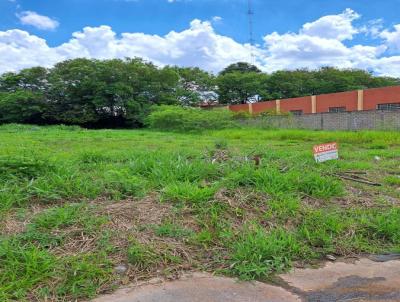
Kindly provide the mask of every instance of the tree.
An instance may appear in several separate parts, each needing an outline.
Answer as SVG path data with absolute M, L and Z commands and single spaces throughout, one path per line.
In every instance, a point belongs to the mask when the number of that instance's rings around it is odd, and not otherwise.
M 34 68 L 23 69 L 19 73 L 15 73 L 11 72 L 3 74 L 0 78 L 0 91 L 7 92 L 14 92 L 20 89 L 39 92 L 38 91 L 44 92 L 48 88 L 48 84 L 47 80 L 48 70 L 42 67 L 32 67 Z
M 388 77 L 378 77 L 367 71 L 355 69 L 339 69 L 331 67 L 324 67 L 317 70 L 302 69 L 290 71 L 277 71 L 270 75 L 263 73 L 256 67 L 250 64 L 241 62 L 230 65 L 216 77 L 198 68 L 184 68 L 168 66 L 161 68 L 139 58 L 128 59 L 94 60 L 81 58 L 62 62 L 49 69 L 38 67 L 24 69 L 18 72 L 10 72 L 0 75 L 0 123 L 9 122 L 49 124 L 59 123 L 80 125 L 86 127 L 110 128 L 123 127 L 142 127 L 146 117 L 154 105 L 172 105 L 193 106 L 209 101 L 213 103 L 215 99 L 224 104 L 238 104 L 271 99 L 286 98 L 394 85 L 400 85 L 400 80 Z
M 177 91 L 179 77 L 175 71 L 169 68 L 160 69 L 155 66 L 140 59 L 131 59 L 121 60 L 117 59 L 104 61 L 83 59 L 76 59 L 59 63 L 52 69 L 49 77 L 50 85 L 49 95 L 50 99 L 50 110 L 47 117 L 58 122 L 94 127 L 130 127 L 143 125 L 144 117 L 152 105 L 177 104 Z
M 246 73 L 235 72 L 231 72 L 224 75 L 220 75 L 217 79 L 218 90 L 219 98 L 220 103 L 227 104 L 243 104 L 260 99 L 268 98 L 267 85 L 268 75 L 263 73 L 250 72 Z
M 245 73 L 261 73 L 261 70 L 257 67 L 253 65 L 246 62 L 239 62 L 230 65 L 224 69 L 220 72 L 220 75 L 223 75 L 234 72 Z
M 179 77 L 179 81 L 177 95 L 178 93 L 178 99 L 181 105 L 188 106 L 196 106 L 202 103 L 206 103 L 216 101 L 217 97 L 215 91 L 216 90 L 215 83 L 215 77 L 211 74 L 200 69 L 196 67 L 194 68 L 188 68 L 190 67 L 183 68 L 175 66 L 176 67 L 171 67 L 175 70 Z
M 41 93 L 34 92 L 22 90 L 16 90 L 18 91 L 7 93 L 0 93 L 0 123 L 26 123 L 39 124 L 43 123 L 43 119 L 42 115 L 46 107 L 43 96 Z

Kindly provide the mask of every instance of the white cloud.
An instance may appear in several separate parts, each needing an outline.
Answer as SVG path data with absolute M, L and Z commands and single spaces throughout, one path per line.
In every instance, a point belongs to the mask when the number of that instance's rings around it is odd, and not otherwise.
M 394 26 L 394 31 L 385 30 L 380 33 L 380 37 L 386 40 L 386 42 L 389 47 L 390 48 L 395 51 L 398 50 L 400 50 L 400 24 L 398 24 Z
M 379 38 L 380 35 L 383 30 L 384 26 L 384 24 L 383 26 L 384 20 L 382 19 L 375 19 L 368 21 L 367 24 L 361 27 L 359 32 L 363 33 L 372 37 L 373 38 Z
M 43 30 L 52 30 L 56 29 L 59 25 L 59 22 L 46 16 L 38 14 L 38 13 L 31 11 L 24 11 L 18 14 L 17 15 L 17 16 L 22 24 L 26 25 L 30 25 Z
M 63 59 L 63 57 L 59 56 L 56 51 L 48 46 L 45 40 L 21 30 L 16 29 L 3 32 L 0 31 L 0 73 L 5 71 L 18 70 L 22 68 L 40 65 L 43 66 L 50 66 Z
M 49 47 L 45 40 L 21 30 L 0 31 L 0 72 L 39 65 L 49 67 L 62 60 L 79 57 L 103 59 L 133 57 L 142 57 L 159 65 L 197 66 L 209 71 L 218 72 L 229 64 L 238 61 L 250 61 L 250 45 L 240 43 L 229 37 L 217 34 L 213 28 L 211 21 L 193 20 L 188 28 L 180 32 L 172 31 L 164 36 L 133 32 L 129 32 L 118 35 L 109 26 L 87 27 L 78 32 L 73 33 L 71 39 L 65 43 L 56 47 Z M 253 46 L 253 53 L 260 68 L 269 72 L 281 69 L 308 68 L 315 68 L 323 66 L 334 66 L 344 68 L 365 68 L 374 70 L 377 74 L 400 76 L 400 55 L 389 56 L 387 49 L 400 49 L 400 23 L 391 31 L 386 30 L 379 33 L 383 43 L 377 46 L 367 45 L 349 46 L 345 44 L 357 34 L 365 34 L 364 30 L 355 27 L 352 22 L 361 16 L 349 9 L 340 14 L 326 16 L 302 26 L 297 33 L 270 33 L 264 37 L 264 46 Z
M 149 35 L 142 33 L 123 33 L 118 37 L 109 26 L 91 27 L 85 27 L 82 31 L 73 33 L 71 40 L 57 47 L 52 48 L 47 45 L 45 40 L 21 30 L 11 30 L 4 32 L 0 32 L 0 73 L 9 70 L 15 70 L 36 65 L 52 66 L 56 62 L 64 59 L 80 57 L 106 59 L 110 58 L 141 57 L 151 60 L 160 65 L 173 64 L 185 66 L 198 66 L 211 71 L 219 71 L 228 64 L 238 61 L 249 60 L 249 45 L 243 45 L 230 38 L 216 34 L 209 21 L 192 20 L 189 28 L 181 32 L 172 31 L 165 36 Z
M 276 32 L 269 34 L 264 37 L 265 47 L 268 53 L 266 60 L 266 65 L 270 70 L 304 68 L 317 68 L 323 66 L 333 66 L 341 68 L 352 68 L 373 69 L 376 73 L 385 75 L 400 76 L 400 70 L 390 67 L 382 66 L 382 64 L 397 64 L 398 59 L 391 57 L 384 57 L 386 50 L 394 45 L 397 40 L 397 32 L 388 32 L 386 36 L 387 43 L 377 46 L 361 45 L 347 46 L 344 41 L 353 39 L 354 35 L 361 33 L 374 33 L 378 30 L 379 22 L 369 23 L 372 28 L 365 26 L 362 28 L 357 28 L 353 25 L 353 21 L 361 17 L 351 9 L 346 9 L 342 14 L 325 16 L 313 22 L 304 24 L 298 33 L 288 33 L 280 34 Z
M 333 39 L 341 41 L 343 40 L 352 39 L 354 35 L 358 33 L 358 29 L 353 26 L 352 22 L 360 17 L 360 15 L 352 10 L 348 8 L 343 13 L 336 15 L 330 15 L 322 17 L 316 21 L 304 24 L 301 31 L 302 34 L 310 36 L 314 36 L 329 39 Z
M 222 21 L 224 19 L 222 17 L 218 16 L 214 16 L 212 19 L 212 20 L 214 23 L 218 23 Z

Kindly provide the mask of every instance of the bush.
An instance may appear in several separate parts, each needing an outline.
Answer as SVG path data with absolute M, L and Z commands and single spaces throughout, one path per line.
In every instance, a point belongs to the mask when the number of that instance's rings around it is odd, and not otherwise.
M 220 129 L 232 127 L 236 124 L 233 121 L 233 114 L 227 110 L 215 110 L 207 111 L 195 108 L 184 108 L 176 106 L 160 106 L 155 108 L 151 114 L 146 118 L 146 123 L 150 128 L 160 130 L 185 131 L 200 131 L 208 129 Z

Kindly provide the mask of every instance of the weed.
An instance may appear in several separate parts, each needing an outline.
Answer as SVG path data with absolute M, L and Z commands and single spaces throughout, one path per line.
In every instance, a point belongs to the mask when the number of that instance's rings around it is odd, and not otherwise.
M 349 220 L 344 218 L 339 212 L 331 211 L 327 212 L 323 210 L 310 210 L 305 216 L 298 230 L 298 234 L 302 240 L 306 240 L 307 244 L 323 253 L 335 252 L 335 239 L 342 235 L 348 226 Z
M 293 259 L 301 254 L 301 246 L 294 236 L 290 233 L 281 229 L 276 229 L 268 232 L 258 226 L 251 226 L 244 230 L 235 241 L 232 246 L 232 253 L 230 257 L 230 266 L 233 273 L 246 280 L 255 279 L 262 279 L 274 272 L 281 272 L 291 267 L 291 263 Z
M 163 191 L 162 198 L 163 200 L 167 200 L 173 202 L 182 202 L 196 204 L 203 203 L 209 201 L 213 197 L 216 192 L 217 188 L 213 187 L 201 187 L 195 184 L 187 182 L 179 183 L 173 183 L 165 187 Z
M 127 257 L 130 264 L 136 265 L 140 267 L 146 268 L 147 267 L 156 264 L 158 259 L 158 256 L 151 246 L 145 245 L 138 242 L 132 242 L 128 249 L 127 253 Z
M 55 276 L 54 270 L 56 266 L 56 258 L 48 252 L 37 247 L 31 243 L 21 243 L 20 241 L 13 239 L 2 239 L 0 242 L 0 300 L 5 301 L 14 300 L 23 301 L 30 289 L 41 283 Z
M 389 176 L 384 179 L 385 183 L 389 184 L 387 185 L 396 186 L 400 186 L 400 176 L 396 176 L 392 175 L 393 176 Z
M 91 298 L 98 294 L 98 290 L 112 280 L 112 264 L 110 260 L 108 260 L 106 254 L 99 252 L 97 253 L 91 253 L 77 256 L 67 257 L 62 261 L 60 271 L 60 280 L 57 284 L 54 290 L 57 296 L 61 297 L 65 297 L 69 300 L 74 300 L 84 298 Z
M 394 208 L 386 212 L 382 213 L 378 212 L 373 212 L 366 216 L 363 220 L 364 226 L 364 230 L 368 230 L 372 233 L 368 235 L 383 240 L 387 240 L 394 244 L 400 244 L 400 208 Z
M 68 204 L 61 207 L 54 207 L 37 214 L 27 226 L 25 232 L 19 235 L 19 238 L 25 242 L 34 242 L 43 247 L 50 247 L 60 245 L 67 235 L 72 236 L 76 233 L 72 232 L 71 234 L 61 231 L 73 225 L 76 228 L 82 233 L 90 234 L 99 230 L 101 225 L 106 222 L 106 218 L 102 217 L 93 217 L 90 212 L 88 207 L 83 204 Z
M 178 225 L 170 223 L 165 223 L 161 225 L 160 225 L 155 228 L 155 234 L 158 236 L 162 237 L 181 238 L 191 236 L 193 233 L 193 231 L 182 227 Z
M 344 190 L 342 184 L 338 180 L 331 178 L 333 177 L 322 176 L 318 174 L 314 173 L 308 173 L 305 175 L 298 175 L 297 182 L 297 187 L 299 191 L 313 197 L 317 198 L 328 199 L 332 197 L 336 197 L 343 196 Z
M 198 131 L 204 125 L 190 118 L 184 121 L 173 119 L 170 126 L 179 131 L 173 133 L 144 130 L 86 130 L 64 126 L 44 127 L 25 125 L 0 125 L 0 301 L 52 300 L 71 301 L 88 299 L 114 284 L 113 262 L 126 258 L 135 277 L 145 272 L 146 277 L 172 273 L 176 268 L 191 267 L 195 263 L 213 272 L 224 265 L 226 273 L 246 279 L 264 279 L 277 272 L 288 270 L 295 259 L 304 262 L 332 253 L 343 255 L 359 253 L 400 250 L 398 167 L 400 136 L 399 132 L 365 131 L 358 132 L 289 130 L 250 128 Z M 312 155 L 312 145 L 336 140 L 340 145 L 340 160 L 316 165 Z M 328 176 L 353 170 L 366 178 L 382 183 L 382 187 L 373 187 Z M 145 213 L 149 201 L 157 203 L 159 197 L 162 202 L 175 204 L 166 214 Z M 114 208 L 111 212 L 105 211 L 103 199 L 126 200 L 141 206 Z M 251 154 L 263 154 L 259 165 L 245 158 Z M 14 223 L 24 227 L 16 234 L 7 231 Z M 168 123 L 165 111 L 157 122 Z M 209 160 L 219 152 L 224 155 L 220 160 Z M 131 230 L 135 232 L 136 240 L 132 241 Z M 181 129 L 195 130 L 191 135 Z M 154 204 L 148 211 L 159 208 Z M 203 113 L 195 110 L 192 116 Z M 213 115 L 211 125 L 217 123 Z M 378 155 L 382 160 L 373 160 Z
M 228 145 L 228 141 L 224 139 L 220 139 L 216 140 L 214 144 L 216 149 L 220 150 L 224 150 L 227 149 Z
M 47 171 L 53 167 L 47 162 L 43 160 L 35 158 L 23 157 L 0 157 L 0 179 L 8 179 L 13 177 L 20 178 L 25 178 L 29 180 L 35 178 L 46 171 Z

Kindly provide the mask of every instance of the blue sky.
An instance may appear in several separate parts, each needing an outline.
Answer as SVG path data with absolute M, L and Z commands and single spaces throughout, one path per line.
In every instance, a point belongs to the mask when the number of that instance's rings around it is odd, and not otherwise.
M 50 66 L 61 60 L 80 56 L 103 59 L 116 57 L 141 56 L 159 65 L 172 64 L 187 66 L 198 66 L 216 73 L 231 62 L 251 60 L 248 42 L 247 0 L 0 0 L 0 72 L 38 65 Z M 344 68 L 362 68 L 371 70 L 378 74 L 400 76 L 400 0 L 373 1 L 369 0 L 289 0 L 283 1 L 253 0 L 254 16 L 254 35 L 257 45 L 253 50 L 256 64 L 265 71 L 296 68 L 315 68 L 328 65 Z

